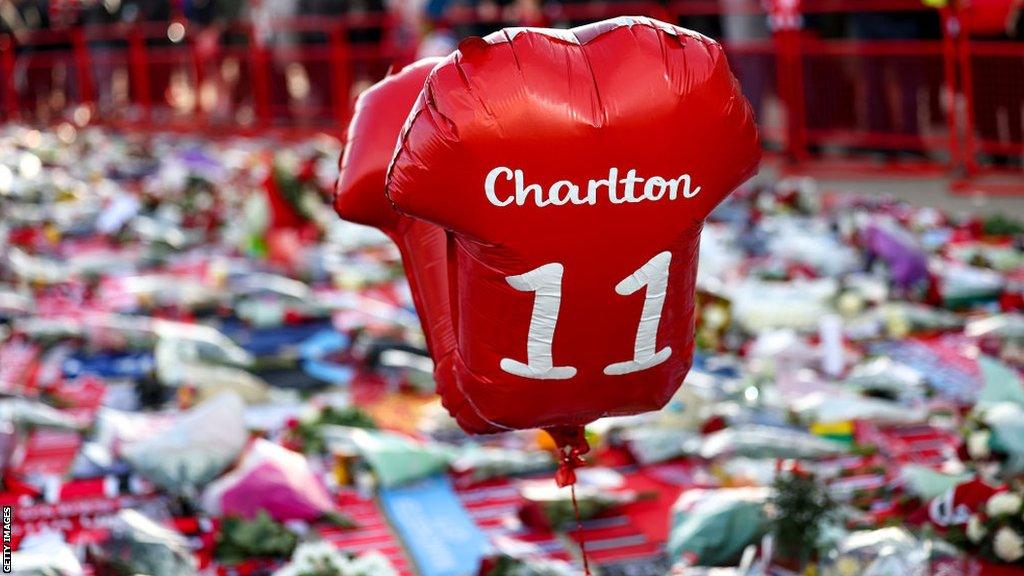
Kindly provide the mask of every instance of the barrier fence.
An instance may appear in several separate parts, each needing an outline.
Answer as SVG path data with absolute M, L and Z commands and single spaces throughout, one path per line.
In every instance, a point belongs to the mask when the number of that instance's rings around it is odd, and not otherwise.
M 995 170 L 1024 176 L 1024 42 L 978 40 L 963 32 L 969 29 L 971 14 L 951 6 L 935 9 L 913 0 L 776 0 L 765 5 L 753 0 L 680 0 L 672 2 L 592 2 L 549 5 L 535 15 L 519 15 L 518 22 L 483 18 L 470 9 L 451 10 L 440 24 L 458 36 L 479 34 L 517 23 L 563 27 L 620 15 L 644 14 L 701 31 L 721 40 L 734 71 L 757 114 L 765 145 L 798 166 L 811 160 L 866 158 L 886 168 L 970 176 Z M 333 17 L 309 16 L 274 21 L 272 26 L 244 23 L 202 28 L 186 22 L 123 24 L 40 31 L 0 37 L 0 113 L 2 117 L 44 124 L 68 120 L 137 128 L 238 133 L 329 131 L 340 135 L 348 121 L 355 95 L 393 66 L 412 61 L 416 49 L 410 33 L 392 13 L 371 13 Z

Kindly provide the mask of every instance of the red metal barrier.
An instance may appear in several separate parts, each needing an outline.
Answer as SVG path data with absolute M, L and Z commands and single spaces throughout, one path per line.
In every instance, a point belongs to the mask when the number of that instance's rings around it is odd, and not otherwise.
M 949 152 L 949 132 L 955 128 L 948 124 L 949 115 L 942 105 L 944 75 L 943 48 L 941 41 L 917 41 L 907 40 L 866 42 L 857 40 L 831 40 L 804 39 L 801 54 L 805 77 L 816 80 L 806 91 L 807 144 L 818 146 L 828 145 L 919 153 Z M 941 162 L 948 164 L 952 159 L 947 155 Z
M 534 25 L 568 26 L 617 15 L 644 14 L 712 33 L 722 41 L 731 64 L 756 112 L 766 147 L 781 152 L 794 165 L 829 157 L 881 159 L 905 169 L 973 175 L 993 168 L 1020 173 L 1024 166 L 1024 43 L 976 41 L 958 33 L 964 26 L 955 5 L 937 12 L 916 0 L 689 0 L 637 1 L 550 4 L 529 18 Z M 0 36 L 0 115 L 42 123 L 55 121 L 68 110 L 79 110 L 85 119 L 124 126 L 221 133 L 257 133 L 270 130 L 343 132 L 356 91 L 384 74 L 390 64 L 409 61 L 409 47 L 397 44 L 397 23 L 389 13 L 339 17 L 300 17 L 274 22 L 272 30 L 241 23 L 202 30 L 182 21 L 33 32 L 18 39 Z M 934 39 L 853 39 L 820 34 L 821 23 L 832 17 L 853 18 L 911 12 L 933 16 L 939 25 Z M 510 24 L 508 12 L 486 20 L 464 7 L 447 13 L 445 24 L 458 32 L 480 32 Z
M 970 175 L 986 168 L 996 168 L 1007 165 L 1010 160 L 1024 158 L 1024 43 L 971 41 L 962 42 L 961 60 L 964 92 L 967 97 L 966 166 Z
M 387 13 L 347 18 L 302 17 L 274 23 L 273 30 L 261 30 L 248 23 L 207 29 L 192 27 L 185 22 L 126 24 L 31 32 L 16 40 L 9 36 L 0 37 L 0 81 L 3 87 L 0 108 L 4 118 L 41 123 L 56 122 L 70 111 L 85 110 L 77 118 L 132 128 L 248 133 L 270 130 L 342 132 L 348 121 L 356 82 L 366 83 L 381 78 L 396 57 L 389 45 L 391 18 Z
M 15 85 L 14 72 L 16 60 L 14 54 L 13 38 L 9 36 L 2 36 L 0 39 L 0 85 L 3 89 L 3 101 L 1 110 L 4 118 L 16 118 L 18 115 L 19 108 Z

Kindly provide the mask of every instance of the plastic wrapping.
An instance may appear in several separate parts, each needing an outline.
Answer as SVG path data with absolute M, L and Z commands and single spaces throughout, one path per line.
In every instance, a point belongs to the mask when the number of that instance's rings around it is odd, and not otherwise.
M 846 447 L 840 443 L 818 437 L 801 430 L 754 425 L 728 427 L 698 440 L 699 456 L 708 459 L 730 456 L 743 456 L 757 458 L 816 458 L 839 455 L 846 452 Z
M 648 425 L 625 429 L 621 434 L 635 459 L 640 463 L 646 465 L 669 460 L 684 455 L 688 453 L 688 447 L 692 447 L 700 441 L 695 433 L 672 427 L 664 427 Z
M 855 574 L 862 576 L 930 576 L 939 572 L 934 571 L 932 563 L 934 558 L 951 556 L 956 553 L 947 545 L 925 540 L 920 540 L 903 528 L 884 528 L 878 530 L 855 532 L 844 537 L 829 554 L 822 570 L 823 576 L 845 576 Z
M 0 422 L 9 422 L 21 426 L 34 426 L 61 429 L 74 429 L 77 425 L 67 415 L 44 403 L 22 398 L 1 398 L 0 403 Z
M 879 219 L 868 224 L 863 233 L 869 257 L 876 257 L 885 262 L 889 269 L 891 279 L 895 285 L 904 290 L 922 286 L 928 280 L 928 257 L 911 234 L 890 219 Z
M 926 377 L 922 371 L 887 357 L 880 357 L 854 366 L 844 380 L 845 385 L 861 392 L 880 394 L 890 398 L 907 399 L 922 398 L 925 394 Z
M 983 387 L 978 397 L 977 406 L 982 407 L 1005 403 L 1013 404 L 1024 410 L 1024 379 L 1017 370 L 994 358 L 983 355 L 977 358 L 983 381 Z
M 59 533 L 53 532 L 43 532 L 28 537 L 21 542 L 18 548 L 12 555 L 11 566 L 17 568 L 15 573 L 19 576 L 84 576 L 85 572 L 72 547 L 67 544 Z
M 484 576 L 489 576 L 498 574 L 512 576 L 577 576 L 579 571 L 566 561 L 546 558 L 542 547 L 536 544 L 526 542 L 500 535 L 492 538 L 495 550 L 493 554 L 483 559 L 481 568 L 479 573 Z
M 726 292 L 732 302 L 732 314 L 734 319 L 742 328 L 751 333 L 757 333 L 768 329 L 785 328 L 800 330 L 809 330 L 817 327 L 821 317 L 833 311 L 831 303 L 837 293 L 838 286 L 835 280 L 830 278 L 787 283 L 767 282 L 751 278 L 727 287 Z
M 687 559 L 693 565 L 720 565 L 735 559 L 749 545 L 761 538 L 769 528 L 768 519 L 764 509 L 770 492 L 765 488 L 739 488 L 715 490 L 691 490 L 684 492 L 673 506 L 668 549 L 671 560 Z
M 945 306 L 955 309 L 965 308 L 977 303 L 995 301 L 1003 290 L 1006 282 L 1005 278 L 996 271 L 991 269 L 962 265 L 952 262 L 948 262 L 939 270 L 940 282 L 940 292 Z
M 1024 406 L 1012 403 L 1000 403 L 987 408 L 982 415 L 982 420 L 989 428 L 991 432 L 991 443 L 993 451 L 1006 455 L 1005 472 L 1011 475 L 1024 472 Z
M 856 420 L 868 420 L 884 423 L 899 424 L 925 421 L 928 416 L 928 410 L 924 405 L 912 406 L 876 398 L 868 397 L 845 391 L 839 392 L 819 391 L 808 394 L 792 403 L 792 408 L 796 413 L 809 420 L 821 423 L 832 423 Z
M 555 462 L 550 453 L 545 451 L 528 451 L 506 448 L 482 446 L 474 444 L 467 444 L 460 449 L 451 463 L 453 471 L 461 473 L 471 473 L 474 480 L 481 480 L 512 475 L 533 473 L 546 471 L 554 469 Z
M 780 218 L 771 226 L 767 250 L 773 257 L 807 265 L 825 275 L 838 276 L 856 270 L 860 264 L 859 255 L 853 248 L 842 243 L 823 221 L 806 218 Z
M 446 470 L 452 457 L 451 453 L 440 445 L 418 442 L 404 435 L 392 432 L 337 426 L 323 426 L 322 431 L 328 445 L 345 451 L 357 453 L 371 470 L 381 486 L 392 487 L 405 484 L 434 475 Z
M 222 393 L 180 416 L 158 434 L 125 445 L 121 453 L 137 472 L 156 484 L 172 492 L 181 492 L 200 488 L 214 479 L 230 466 L 241 453 L 248 439 L 244 421 L 244 405 L 240 397 L 233 393 Z
M 431 72 L 408 121 L 388 174 L 388 196 L 402 212 L 449 229 L 449 281 L 457 344 L 452 354 L 435 359 L 439 373 L 453 373 L 455 385 L 439 389 L 446 406 L 464 428 L 476 432 L 535 427 L 580 426 L 600 417 L 653 410 L 663 405 L 683 380 L 692 360 L 694 291 L 698 237 L 704 218 L 729 192 L 753 173 L 761 155 L 752 116 L 718 44 L 699 34 L 646 18 L 618 18 L 568 30 L 510 29 L 466 41 Z
M 922 499 L 929 500 L 936 498 L 953 489 L 959 484 L 970 479 L 972 474 L 966 472 L 957 474 L 946 474 L 925 466 L 914 464 L 907 464 L 900 469 L 900 478 L 903 483 L 908 494 Z
M 184 537 L 133 510 L 119 512 L 109 527 L 108 538 L 90 548 L 90 556 L 97 565 L 103 568 L 98 573 L 113 576 L 133 576 L 139 574 L 167 576 L 194 576 L 199 568 Z
M 264 510 L 276 521 L 301 520 L 314 521 L 332 513 L 335 509 L 330 496 L 320 479 L 310 467 L 309 461 L 300 454 L 288 450 L 276 444 L 261 439 L 254 442 L 236 469 L 218 479 L 207 487 L 202 497 L 203 507 L 208 513 L 216 516 L 229 515 L 252 518 L 257 510 Z

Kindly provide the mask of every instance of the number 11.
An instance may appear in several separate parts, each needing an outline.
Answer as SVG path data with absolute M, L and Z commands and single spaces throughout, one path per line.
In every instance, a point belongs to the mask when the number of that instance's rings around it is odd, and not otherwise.
M 561 301 L 561 283 L 564 267 L 558 263 L 550 263 L 520 275 L 506 277 L 506 281 L 517 290 L 536 293 L 527 339 L 527 363 L 508 358 L 501 359 L 500 366 L 507 373 L 531 379 L 570 379 L 578 372 L 574 366 L 553 366 L 552 343 Z M 661 364 L 671 356 L 671 347 L 666 347 L 656 351 L 656 339 L 667 290 L 671 252 L 665 251 L 656 255 L 631 275 L 619 282 L 615 289 L 618 294 L 627 296 L 647 287 L 643 309 L 637 331 L 632 359 L 610 364 L 604 368 L 605 375 L 622 375 L 644 370 Z

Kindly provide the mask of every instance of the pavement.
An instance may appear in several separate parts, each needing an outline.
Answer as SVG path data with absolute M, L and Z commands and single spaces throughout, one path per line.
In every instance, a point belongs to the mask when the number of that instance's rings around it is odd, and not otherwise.
M 964 216 L 971 214 L 989 214 L 1002 213 L 1024 219 L 1024 179 L 1020 180 L 1020 190 L 1016 194 L 1001 185 L 998 194 L 987 192 L 984 184 L 973 190 L 969 189 L 953 192 L 953 182 L 950 178 L 936 177 L 865 178 L 848 177 L 838 178 L 818 178 L 819 183 L 823 189 L 846 190 L 853 193 L 889 195 L 896 197 L 918 206 L 928 206 L 942 209 L 953 215 Z
M 874 194 L 892 196 L 918 206 L 939 208 L 955 216 L 986 215 L 1000 213 L 1024 219 L 1024 174 L 1003 176 L 980 177 L 965 183 L 943 175 L 886 172 L 875 167 L 867 167 L 859 171 L 851 165 L 837 170 L 833 168 L 822 169 L 813 163 L 807 166 L 806 172 L 785 170 L 788 175 L 799 175 L 803 173 L 814 178 L 822 190 L 831 190 L 870 195 Z M 778 160 L 768 160 L 763 163 L 761 173 L 757 176 L 777 181 L 783 171 Z

